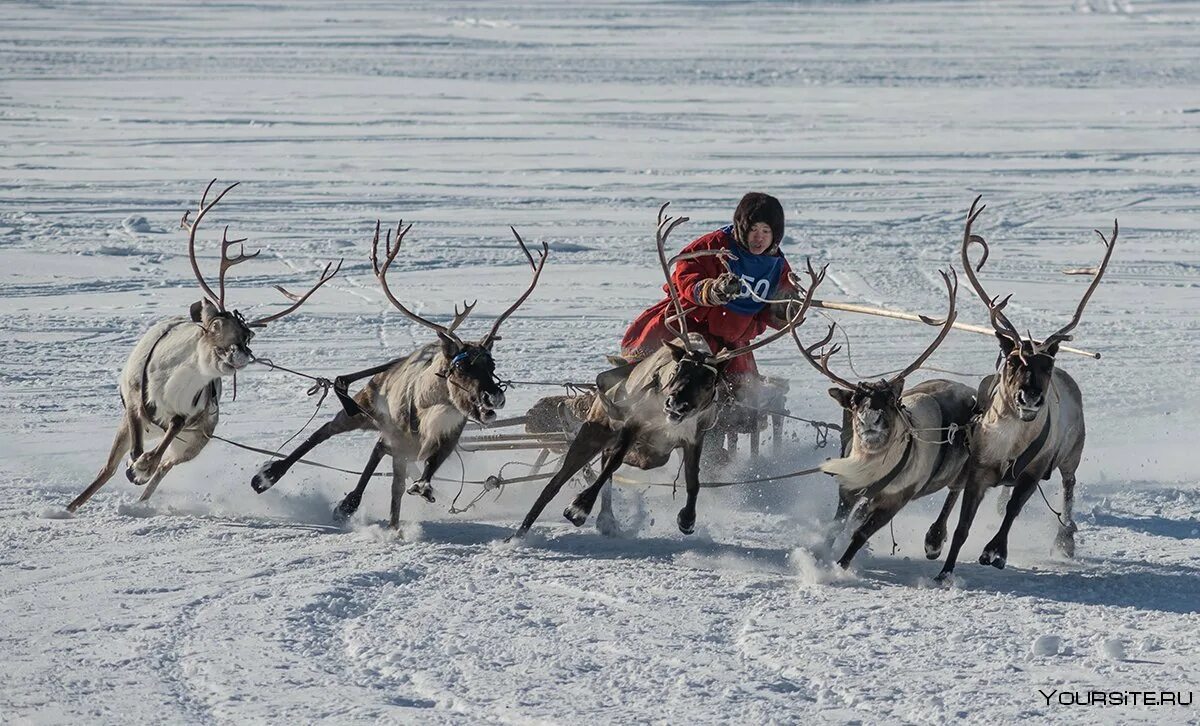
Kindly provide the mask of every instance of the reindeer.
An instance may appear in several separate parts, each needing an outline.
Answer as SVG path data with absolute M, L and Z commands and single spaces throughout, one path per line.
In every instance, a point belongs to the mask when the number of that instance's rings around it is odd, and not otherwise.
M 380 226 L 377 221 L 371 252 L 372 269 L 388 301 L 407 318 L 436 332 L 439 342 L 427 344 L 409 355 L 370 369 L 336 378 L 335 387 L 344 409 L 284 458 L 265 464 L 252 478 L 251 487 L 260 494 L 275 484 L 306 452 L 335 435 L 354 430 L 375 430 L 380 434 L 355 489 L 346 495 L 334 511 L 335 518 L 345 519 L 357 511 L 367 485 L 385 453 L 391 455 L 393 471 L 389 527 L 397 530 L 408 461 L 415 458 L 424 464 L 420 475 L 407 492 L 435 502 L 431 479 L 454 449 L 468 419 L 484 424 L 491 422 L 505 403 L 503 388 L 496 376 L 492 349 L 501 326 L 524 302 L 534 290 L 549 253 L 545 242 L 536 265 L 520 235 L 510 226 L 520 248 L 533 269 L 532 280 L 522 296 L 496 319 L 490 331 L 478 342 L 467 342 L 454 331 L 473 310 L 475 303 L 465 304 L 448 326 L 439 325 L 410 311 L 390 290 L 386 274 L 411 226 L 397 225 L 394 246 L 390 229 L 385 238 L 385 256 L 381 263 L 378 252 Z M 346 393 L 348 383 L 370 376 L 370 381 L 352 398 Z
M 658 256 L 674 308 L 678 329 L 665 324 L 677 340 L 667 341 L 650 357 L 598 376 L 596 396 L 557 473 L 550 480 L 513 536 L 524 537 L 546 506 L 568 480 L 603 451 L 601 469 L 594 482 L 577 495 L 563 514 L 575 526 L 583 526 L 604 486 L 622 463 L 648 470 L 665 465 L 674 449 L 682 448 L 687 501 L 677 516 L 677 525 L 684 534 L 694 533 L 702 445 L 705 431 L 715 425 L 717 392 L 725 364 L 731 359 L 771 343 L 802 323 L 816 288 L 826 275 L 824 267 L 819 274 L 808 264 L 810 284 L 798 309 L 779 331 L 759 341 L 734 350 L 711 351 L 704 337 L 687 332 L 685 312 L 669 271 L 672 264 L 686 256 L 681 254 L 667 261 L 664 244 L 672 231 L 689 218 L 663 217 L 668 203 L 659 209 L 656 239 Z M 725 251 L 686 254 L 687 258 L 703 254 L 721 255 Z
M 1054 363 L 1060 343 L 1072 340 L 1071 331 L 1076 327 L 1089 300 L 1103 276 L 1117 241 L 1118 227 L 1115 219 L 1111 239 L 1096 230 L 1107 251 L 1069 323 L 1040 342 L 1028 334 L 1023 338 L 1003 312 L 1012 294 L 1001 299 L 990 297 L 974 274 L 984 266 L 990 250 L 984 238 L 971 233 L 972 225 L 984 208 L 976 197 L 968 214 L 961 249 L 962 264 L 974 291 L 986 307 L 1001 348 L 998 372 L 984 379 L 979 388 L 978 416 L 970 431 L 969 452 L 959 521 L 944 565 L 937 579 L 943 582 L 952 572 L 982 497 L 989 487 L 1010 483 L 1015 487 L 1006 507 L 1002 526 L 983 551 L 979 561 L 1003 570 L 1007 560 L 1007 541 L 1011 526 L 1039 482 L 1048 479 L 1055 468 L 1059 470 L 1063 487 L 1063 511 L 1055 547 L 1070 558 L 1075 551 L 1073 510 L 1076 475 L 1085 440 L 1082 394 L 1075 381 Z M 939 550 L 952 500 L 948 501 L 932 527 L 926 543 L 940 531 Z M 968 252 L 972 243 L 981 246 L 984 254 L 973 270 Z
M 145 487 L 139 501 L 148 501 L 165 475 L 173 468 L 196 457 L 203 450 L 217 427 L 223 377 L 234 375 L 255 359 L 248 345 L 254 330 L 297 310 L 314 292 L 337 274 L 342 262 L 327 264 L 317 283 L 301 297 L 275 285 L 294 304 L 279 313 L 247 321 L 239 311 L 225 308 L 225 277 L 229 268 L 258 256 L 260 251 L 245 255 L 242 239 L 228 240 L 228 225 L 222 236 L 217 294 L 210 288 L 200 271 L 195 254 L 196 233 L 203 218 L 237 183 L 229 185 L 209 203 L 206 199 L 217 179 L 212 179 L 203 193 L 194 222 L 185 213 L 180 226 L 189 229 L 188 256 L 204 298 L 191 306 L 190 318 L 175 317 L 153 325 L 135 345 L 120 379 L 120 396 L 125 412 L 104 467 L 93 482 L 66 507 L 69 512 L 75 512 L 110 480 L 127 451 L 131 453 L 131 463 L 125 473 L 130 482 Z M 157 446 L 147 452 L 144 448 L 145 437 L 158 432 L 164 434 Z M 230 258 L 229 249 L 238 244 L 238 255 Z
M 793 336 L 802 355 L 811 365 L 837 385 L 827 392 L 845 411 L 853 433 L 848 455 L 822 463 L 821 470 L 837 478 L 840 499 L 834 520 L 844 523 L 858 500 L 866 505 L 839 564 L 844 570 L 873 534 L 890 521 L 907 502 L 933 493 L 957 481 L 966 462 L 965 429 L 973 413 L 976 392 L 964 384 L 942 379 L 928 379 L 905 392 L 905 381 L 944 341 L 956 318 L 957 277 L 951 267 L 950 274 L 940 272 L 947 289 L 950 307 L 942 322 L 926 320 L 931 324 L 942 326 L 936 338 L 912 363 L 890 378 L 852 383 L 829 371 L 829 358 L 841 348 L 837 344 L 815 358 L 813 352 L 831 342 L 835 328 L 832 324 L 823 340 L 805 348 L 793 329 Z

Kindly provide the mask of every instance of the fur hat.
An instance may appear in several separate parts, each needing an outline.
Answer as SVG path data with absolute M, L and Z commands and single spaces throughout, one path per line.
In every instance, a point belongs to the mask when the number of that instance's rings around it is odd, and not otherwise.
M 751 192 L 744 195 L 737 207 L 733 217 L 734 235 L 737 242 L 745 247 L 749 231 L 753 225 L 759 222 L 765 223 L 772 229 L 773 241 L 766 253 L 775 253 L 782 241 L 785 229 L 784 211 L 778 199 L 770 195 L 759 192 Z

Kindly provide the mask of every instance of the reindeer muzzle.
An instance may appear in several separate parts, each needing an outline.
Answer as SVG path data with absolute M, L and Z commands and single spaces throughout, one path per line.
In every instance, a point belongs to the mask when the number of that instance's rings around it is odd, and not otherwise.
M 669 397 L 664 402 L 664 412 L 668 420 L 672 423 L 677 423 L 685 419 L 692 407 L 688 403 L 679 401 L 673 397 Z
M 1045 399 L 1044 395 L 1027 395 L 1024 390 L 1018 390 L 1015 399 L 1018 416 L 1024 422 L 1028 422 L 1032 421 L 1036 418 L 1042 407 Z
M 254 356 L 248 347 L 233 346 L 221 352 L 219 356 L 220 363 L 232 372 L 243 369 L 253 361 Z

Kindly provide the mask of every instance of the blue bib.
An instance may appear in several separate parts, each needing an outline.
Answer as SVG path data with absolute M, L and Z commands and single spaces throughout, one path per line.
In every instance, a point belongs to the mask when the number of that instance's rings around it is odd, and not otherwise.
M 761 298 L 771 298 L 777 286 L 784 267 L 784 258 L 780 255 L 755 255 L 733 242 L 733 225 L 722 228 L 730 242 L 729 249 L 736 257 L 727 261 L 733 273 L 739 277 Z M 726 310 L 749 316 L 756 315 L 765 305 L 751 298 L 744 289 L 741 296 L 723 306 Z

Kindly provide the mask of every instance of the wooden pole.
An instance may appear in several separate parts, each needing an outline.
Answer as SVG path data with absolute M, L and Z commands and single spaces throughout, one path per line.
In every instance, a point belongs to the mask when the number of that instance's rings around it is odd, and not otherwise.
M 814 299 L 811 303 L 812 307 L 860 314 L 864 314 L 896 319 L 927 323 L 936 319 L 902 311 L 896 311 L 855 304 L 820 300 Z M 987 327 L 955 322 L 952 327 L 960 330 L 987 335 L 994 335 L 994 329 Z M 1060 346 L 1059 350 L 1094 359 L 1100 359 L 1102 354 L 1066 346 Z

